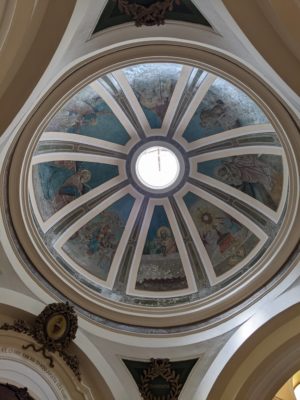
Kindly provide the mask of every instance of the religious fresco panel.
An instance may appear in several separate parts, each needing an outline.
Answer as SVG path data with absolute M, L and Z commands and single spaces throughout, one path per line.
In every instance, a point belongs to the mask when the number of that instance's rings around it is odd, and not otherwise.
M 178 80 L 182 67 L 182 65 L 167 63 L 162 64 L 151 63 L 147 64 L 141 64 L 125 68 L 123 71 L 129 82 L 143 110 L 151 128 L 153 129 L 161 127 L 165 115 L 176 84 Z
M 163 206 L 155 206 L 148 231 L 144 247 L 136 283 L 136 289 L 154 291 L 166 291 L 177 290 L 187 288 L 187 283 L 179 252 L 175 240 L 167 215 Z
M 100 163 L 61 160 L 42 163 L 33 166 L 33 185 L 36 202 L 42 219 L 45 221 L 58 211 L 63 207 L 84 194 L 102 184 L 119 175 L 119 171 L 118 166 Z
M 198 107 L 187 127 L 183 135 L 187 142 L 193 142 L 199 139 L 215 134 L 240 127 L 258 124 L 263 124 L 268 123 L 268 119 L 254 101 L 250 98 L 242 91 L 228 82 L 218 77 L 211 86 L 204 98 Z
M 107 141 L 121 145 L 125 145 L 129 141 L 130 137 L 126 130 L 103 99 L 88 85 L 69 100 L 56 114 L 49 123 L 44 132 L 64 132 L 77 134 Z
M 212 160 L 198 163 L 197 170 L 201 173 L 207 175 L 224 183 L 254 198 L 275 211 L 276 211 L 279 205 L 282 193 L 283 181 L 283 170 L 282 157 L 277 155 L 255 154 L 241 155 Z
M 188 192 L 183 198 L 186 205 L 207 252 L 217 276 L 219 276 L 231 269 L 244 259 L 254 248 L 258 244 L 259 240 L 255 235 L 239 222 L 222 210 L 191 192 Z
M 124 230 L 135 200 L 129 193 L 117 201 L 100 213 L 80 229 L 64 244 L 63 249 L 74 262 L 93 275 L 103 280 L 106 280 L 116 251 L 122 237 Z

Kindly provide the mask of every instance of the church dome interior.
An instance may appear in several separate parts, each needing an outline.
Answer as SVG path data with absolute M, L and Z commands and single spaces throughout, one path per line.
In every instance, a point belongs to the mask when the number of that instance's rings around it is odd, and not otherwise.
M 217 298 L 219 302 L 254 276 L 258 276 L 268 268 L 269 253 L 275 256 L 282 243 L 278 244 L 278 237 L 285 221 L 289 181 L 289 168 L 280 130 L 263 109 L 243 90 L 222 77 L 192 65 L 167 62 L 149 62 L 125 66 L 100 76 L 67 95 L 62 104 L 50 111 L 38 128 L 29 146 L 30 151 L 23 160 L 24 180 L 21 185 L 24 190 L 20 197 L 25 199 L 23 213 L 27 232 L 37 250 L 46 257 L 46 265 L 63 279 L 66 274 L 70 282 L 96 298 L 99 303 L 103 300 L 112 307 L 129 306 L 144 319 L 143 311 L 149 308 L 161 316 L 170 310 L 200 309 L 203 303 L 208 304 Z
M 300 159 L 298 82 L 295 78 L 299 57 L 295 39 L 298 31 L 293 16 L 296 7 L 245 0 L 249 22 L 233 0 L 134 2 L 127 1 L 67 0 L 64 4 L 55 0 L 27 0 L 27 8 L 18 0 L 5 0 L 0 12 L 0 54 L 5 63 L 0 75 L 0 99 L 4 112 L 0 122 L 0 178 L 2 190 L 0 206 L 0 395 L 35 400 L 105 400 L 295 400 L 296 372 L 300 370 L 299 285 L 300 270 L 299 219 L 299 177 Z M 57 27 L 49 34 L 54 18 Z M 273 55 L 276 41 L 278 55 Z

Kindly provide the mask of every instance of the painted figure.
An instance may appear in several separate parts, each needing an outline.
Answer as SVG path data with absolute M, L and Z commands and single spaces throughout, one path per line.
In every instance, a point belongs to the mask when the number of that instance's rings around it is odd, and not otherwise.
M 145 64 L 127 68 L 123 70 L 149 122 L 151 128 L 160 128 L 164 118 L 181 71 L 181 66 L 174 64 L 161 64 L 159 70 L 156 64 Z
M 170 229 L 165 226 L 161 226 L 157 231 L 155 242 L 156 246 L 156 253 L 159 254 L 163 255 L 164 257 L 170 254 L 178 252 L 174 238 L 172 237 L 172 233 Z
M 224 130 L 228 130 L 236 128 L 241 126 L 239 119 L 234 115 L 232 113 L 222 100 L 218 99 L 214 106 L 208 109 L 204 109 L 200 114 L 200 126 L 204 128 L 212 129 L 217 126 L 221 126 Z
M 138 272 L 136 288 L 138 289 L 156 291 L 178 290 L 187 287 L 187 283 L 182 263 L 171 226 L 166 213 L 164 206 L 156 205 L 154 209 L 149 227 L 147 236 Z
M 41 164 L 39 168 L 40 182 L 42 182 L 42 187 L 44 199 L 50 202 L 54 210 L 58 210 L 76 198 L 89 191 L 90 187 L 86 184 L 91 180 L 91 173 L 88 169 L 77 170 L 75 161 L 59 161 L 55 162 Z
M 157 124 L 161 125 L 170 101 L 169 94 L 173 92 L 175 84 L 172 80 L 168 80 L 161 82 L 159 88 L 150 86 L 149 87 L 141 88 L 137 92 L 137 96 L 140 103 L 146 111 L 147 116 L 151 122 L 158 118 Z M 152 114 L 148 113 L 154 113 Z
M 231 161 L 223 161 L 223 165 L 217 168 L 216 175 L 220 180 L 255 198 L 263 203 L 268 205 L 274 209 L 275 205 L 270 193 L 271 193 L 274 185 L 273 178 L 275 172 L 272 166 L 261 160 L 255 155 L 234 156 Z
M 135 200 L 131 195 L 127 194 L 104 210 L 77 231 L 63 246 L 63 250 L 75 260 L 80 266 L 101 279 L 106 280 L 116 251 L 124 231 L 128 219 Z
M 235 219 L 229 214 L 191 192 L 189 192 L 184 196 L 184 200 L 194 222 L 209 257 L 217 275 L 221 275 L 239 263 L 248 255 L 258 242 L 258 238 L 248 230 L 248 228 Z
M 108 105 L 92 88 L 88 86 L 83 89 L 70 99 L 52 119 L 46 129 L 46 131 L 55 132 L 65 132 L 83 135 L 123 145 L 127 143 L 130 138 L 129 134 L 112 111 Z
M 171 254 L 178 253 L 178 250 L 172 232 L 169 227 L 165 226 L 160 226 L 157 230 L 154 238 L 150 239 L 149 236 L 146 242 L 143 254 L 161 255 L 161 256 L 165 257 Z

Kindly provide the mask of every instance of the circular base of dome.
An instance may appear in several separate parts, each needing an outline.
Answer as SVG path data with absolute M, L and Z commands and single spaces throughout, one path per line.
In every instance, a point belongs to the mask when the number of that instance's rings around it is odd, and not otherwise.
M 228 79 L 244 90 L 250 87 L 257 92 L 256 99 L 268 119 L 266 124 L 253 124 L 250 129 L 241 125 L 243 120 L 234 113 L 224 123 L 224 116 L 229 109 L 224 100 L 220 99 L 213 105 L 204 107 L 195 121 L 203 129 L 211 129 L 211 117 L 219 126 L 225 123 L 225 130 L 194 139 L 185 131 L 189 121 L 183 121 L 172 138 L 168 137 L 165 129 L 145 129 L 146 138 L 138 133 L 137 123 L 134 136 L 129 116 L 123 126 L 127 127 L 128 143 L 123 129 L 118 143 L 103 146 L 103 138 L 92 137 L 72 129 L 94 127 L 99 115 L 107 112 L 101 108 L 83 112 L 85 124 L 74 124 L 66 134 L 55 128 L 59 107 L 69 115 L 73 115 L 61 100 L 62 95 L 86 76 L 97 73 L 100 79 L 92 78 L 87 91 L 96 91 L 95 98 L 101 85 L 101 71 L 115 70 L 109 54 L 80 69 L 59 85 L 40 106 L 23 131 L 14 153 L 9 176 L 9 204 L 15 230 L 23 247 L 34 265 L 51 285 L 88 312 L 123 324 L 159 327 L 186 325 L 215 316 L 231 308 L 252 294 L 274 276 L 291 252 L 297 239 L 295 224 L 298 211 L 298 180 L 293 171 L 297 168 L 293 150 L 298 144 L 297 129 L 290 117 L 269 90 L 244 70 L 211 54 L 195 49 L 191 65 L 184 65 L 185 75 L 189 69 L 199 74 L 199 87 L 195 88 L 186 118 L 191 118 L 196 111 L 195 97 L 201 102 L 202 88 L 208 91 L 215 80 L 219 64 Z M 135 165 L 133 159 L 149 146 L 155 145 L 171 148 L 182 166 L 173 186 L 160 193 L 142 186 L 138 177 L 134 177 Z M 246 174 L 250 161 L 255 164 L 255 170 L 273 171 L 277 159 L 281 158 L 284 166 L 282 193 L 278 209 L 266 205 L 268 188 L 267 177 L 258 185 L 252 174 L 244 193 L 235 183 L 211 181 L 201 168 L 216 159 L 216 155 L 223 159 L 222 163 L 230 171 L 243 168 Z M 62 206 L 52 214 L 41 216 L 39 204 L 50 204 L 49 199 L 36 196 L 42 176 L 47 179 L 50 171 L 61 177 L 62 165 L 64 169 L 63 183 L 51 201 Z M 178 63 L 181 56 L 186 64 L 189 51 L 175 46 L 150 46 L 142 49 L 145 63 L 163 52 L 167 63 Z M 86 163 L 102 164 L 96 179 L 108 174 L 113 184 L 102 182 L 94 187 L 90 176 L 85 171 L 92 167 Z M 126 67 L 136 56 L 136 48 L 118 52 Z M 220 256 L 227 255 L 228 263 L 218 269 L 211 246 L 212 240 Z M 113 113 L 121 119 L 123 109 L 113 101 L 109 104 Z M 104 260 L 108 254 L 113 254 L 111 264 L 106 268 L 94 260 Z M 16 181 L 20 186 L 21 206 L 15 195 Z M 259 200 L 250 196 L 250 187 L 254 188 L 253 195 L 265 193 Z M 83 248 L 77 245 L 84 237 L 88 242 Z M 176 108 L 172 102 L 170 114 L 175 118 Z M 165 271 L 160 267 L 167 259 L 169 264 Z M 81 258 L 83 254 L 91 261 L 87 265 Z M 75 192 L 81 194 L 71 201 L 70 196 Z M 182 264 L 173 258 L 178 252 Z M 118 70 L 115 74 L 124 77 L 125 72 Z M 123 227 L 121 234 L 117 233 L 116 227 Z M 203 73 L 201 60 L 207 71 Z M 145 121 L 139 113 L 138 121 Z M 44 129 L 51 122 L 52 129 Z M 273 142 L 266 146 L 266 138 Z M 154 221 L 163 221 L 159 227 Z M 70 143 L 71 147 L 58 147 Z M 249 157 L 254 154 L 266 157 Z M 153 254 L 156 262 L 153 269 Z M 291 191 L 287 195 L 288 183 Z M 237 245 L 243 239 L 244 245 Z M 264 108 L 266 102 L 271 106 Z

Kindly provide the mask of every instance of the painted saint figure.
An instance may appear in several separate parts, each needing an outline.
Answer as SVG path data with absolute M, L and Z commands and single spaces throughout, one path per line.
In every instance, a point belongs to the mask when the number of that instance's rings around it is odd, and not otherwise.
M 273 181 L 274 171 L 271 165 L 268 164 L 262 160 L 260 160 L 258 156 L 250 154 L 251 155 L 247 155 L 232 157 L 231 161 L 223 161 L 222 166 L 218 167 L 216 171 L 216 176 L 225 183 L 236 188 L 267 205 L 273 209 L 277 208 L 270 194 L 273 188 L 274 183 Z
M 225 104 L 222 100 L 218 99 L 213 107 L 208 109 L 204 109 L 200 114 L 200 125 L 204 128 L 212 129 L 217 126 L 222 127 L 223 130 L 228 130 L 240 127 L 242 125 L 237 117 L 233 115 L 231 111 Z
M 91 173 L 88 169 L 77 170 L 75 161 L 56 161 L 58 162 L 45 163 L 40 165 L 39 168 L 40 181 L 43 182 L 42 188 L 45 200 L 47 200 L 52 203 L 53 208 L 57 211 L 70 202 L 89 191 L 90 187 L 86 184 L 91 180 Z
M 169 254 L 175 253 L 178 251 L 176 245 L 175 241 L 172 236 L 172 234 L 169 228 L 164 226 L 163 226 L 158 229 L 157 234 L 157 250 L 161 255 L 166 256 Z

